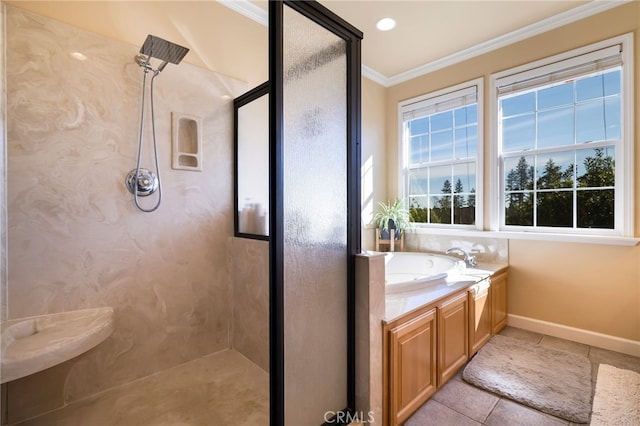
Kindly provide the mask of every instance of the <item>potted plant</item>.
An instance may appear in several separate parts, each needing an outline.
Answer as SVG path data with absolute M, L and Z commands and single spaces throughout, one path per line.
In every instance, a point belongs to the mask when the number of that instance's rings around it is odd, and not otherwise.
M 385 203 L 381 202 L 378 203 L 378 209 L 374 215 L 373 219 L 380 231 L 380 239 L 390 239 L 390 229 L 395 229 L 395 239 L 399 239 L 406 229 L 408 229 L 410 225 L 410 215 L 409 211 L 404 205 L 403 200 L 397 200 L 394 202 Z

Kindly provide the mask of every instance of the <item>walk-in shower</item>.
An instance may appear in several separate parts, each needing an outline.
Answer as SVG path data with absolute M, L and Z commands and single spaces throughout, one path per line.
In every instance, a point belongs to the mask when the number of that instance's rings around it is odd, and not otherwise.
M 129 172 L 125 181 L 127 187 L 134 196 L 134 201 L 137 208 L 144 212 L 153 212 L 160 206 L 162 198 L 162 192 L 156 139 L 154 109 L 154 80 L 164 69 L 170 63 L 179 64 L 187 53 L 189 49 L 153 35 L 148 35 L 135 59 L 137 64 L 144 69 L 143 78 L 141 104 L 141 113 L 136 168 Z M 149 169 L 140 167 L 143 145 L 146 87 L 147 76 L 149 72 L 153 73 L 150 84 L 149 96 L 151 120 L 151 129 L 155 167 L 155 173 Z M 158 197 L 152 208 L 145 208 L 140 205 L 138 196 L 148 196 L 158 190 Z M 152 58 L 161 61 L 155 69 L 152 63 Z

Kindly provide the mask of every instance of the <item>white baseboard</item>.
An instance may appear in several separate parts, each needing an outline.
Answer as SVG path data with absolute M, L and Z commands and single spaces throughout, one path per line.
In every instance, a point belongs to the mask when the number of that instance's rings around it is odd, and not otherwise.
M 508 314 L 507 324 L 514 327 L 551 336 L 565 339 L 597 347 L 640 357 L 640 341 L 636 341 L 590 331 L 535 319 L 516 315 Z

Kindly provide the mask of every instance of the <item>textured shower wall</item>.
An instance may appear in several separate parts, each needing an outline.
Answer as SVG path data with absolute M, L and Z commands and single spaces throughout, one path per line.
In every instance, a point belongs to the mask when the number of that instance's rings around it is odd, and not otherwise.
M 232 321 L 231 346 L 265 371 L 269 372 L 269 247 L 269 243 L 265 241 L 234 237 L 229 239 L 230 274 L 232 285 Z
M 7 311 L 7 267 L 6 214 L 6 145 L 5 141 L 6 133 L 6 112 L 5 79 L 0 77 L 0 321 L 6 319 Z M 5 76 L 5 7 L 3 3 L 0 3 L 0 76 Z
M 133 61 L 139 46 L 132 46 L 8 6 L 6 19 L 8 140 L 8 240 L 9 250 L 8 318 L 15 318 L 99 306 L 115 307 L 115 333 L 103 343 L 75 360 L 8 385 L 10 422 L 24 418 L 172 366 L 229 347 L 230 303 L 227 242 L 232 233 L 232 104 L 230 99 L 246 91 L 246 84 L 187 64 L 169 65 L 155 81 L 156 123 L 163 188 L 163 204 L 157 212 L 147 214 L 137 211 L 123 181 L 128 171 L 135 167 L 143 71 Z M 203 172 L 171 170 L 171 115 L 173 111 L 203 118 Z M 76 59 L 72 53 L 81 52 L 87 60 Z M 145 165 L 153 166 L 148 155 Z

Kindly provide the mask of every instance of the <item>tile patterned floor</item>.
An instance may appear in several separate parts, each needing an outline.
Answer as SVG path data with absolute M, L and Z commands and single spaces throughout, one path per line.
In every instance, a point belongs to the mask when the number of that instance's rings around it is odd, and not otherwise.
M 231 350 L 217 353 L 181 365 L 157 374 L 105 392 L 20 424 L 24 426 L 119 426 L 175 426 L 212 425 L 211 419 L 216 419 L 215 426 L 268 426 L 268 374 L 236 352 Z M 571 425 L 567 421 L 557 418 L 472 386 L 463 381 L 459 372 L 406 422 L 404 426 L 515 426 L 542 426 Z M 595 384 L 598 365 L 602 363 L 640 372 L 640 358 L 514 328 L 508 326 L 500 334 L 587 356 L 592 361 L 592 380 Z
M 412 416 L 404 426 L 476 426 L 480 425 L 493 426 L 541 426 L 574 425 L 567 421 L 519 404 L 510 400 L 472 386 L 463 381 L 459 372 Z M 640 372 L 640 358 L 545 335 L 510 327 L 506 327 L 500 334 L 553 348 L 587 356 L 592 363 L 592 381 L 595 386 L 598 364 L 603 363 L 630 370 Z

